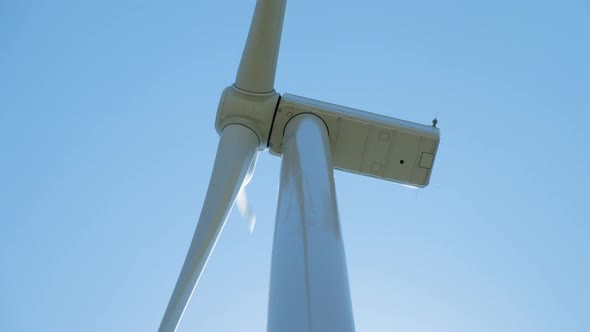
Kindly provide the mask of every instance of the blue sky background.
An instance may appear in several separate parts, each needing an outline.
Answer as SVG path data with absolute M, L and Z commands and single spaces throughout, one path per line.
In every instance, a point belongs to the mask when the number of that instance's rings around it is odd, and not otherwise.
M 438 115 L 442 138 L 430 186 L 421 191 L 340 172 L 334 173 L 347 256 L 357 331 L 532 331 L 590 331 L 590 228 L 587 210 L 589 199 L 590 3 L 586 1 L 314 1 L 288 3 L 276 81 L 278 90 L 425 124 Z M 234 80 L 255 1 L 113 1 L 0 1 L 0 331 L 155 331 L 163 314 L 194 231 L 212 167 L 218 137 L 213 126 L 219 95 Z M 281 159 L 263 153 L 248 192 L 258 220 L 254 234 L 249 235 L 246 222 L 233 211 L 178 331 L 265 331 L 272 238 Z

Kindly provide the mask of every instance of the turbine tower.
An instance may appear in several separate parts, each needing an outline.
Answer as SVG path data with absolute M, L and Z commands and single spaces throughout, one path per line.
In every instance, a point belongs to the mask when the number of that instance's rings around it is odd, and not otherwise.
M 228 215 L 237 197 L 243 202 L 243 190 L 252 177 L 258 152 L 269 149 L 271 153 L 282 157 L 279 193 L 271 267 L 267 331 L 275 332 L 304 331 L 355 331 L 345 255 L 337 209 L 333 168 L 421 188 L 428 184 L 439 141 L 439 129 L 434 126 L 423 125 L 288 94 L 280 95 L 273 89 L 285 9 L 287 0 L 258 0 L 234 84 L 222 92 L 215 124 L 220 140 L 208 189 L 193 239 L 158 332 L 175 331 L 222 230 Z

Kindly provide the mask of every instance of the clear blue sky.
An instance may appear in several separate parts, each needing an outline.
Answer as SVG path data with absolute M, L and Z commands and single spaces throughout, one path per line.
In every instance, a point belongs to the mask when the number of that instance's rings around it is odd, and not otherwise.
M 303 1 L 288 3 L 275 89 L 426 124 L 438 113 L 442 139 L 430 186 L 421 191 L 340 172 L 335 173 L 340 215 L 345 240 L 357 331 L 549 332 L 590 331 L 590 219 L 588 215 L 590 154 L 590 3 L 586 1 Z M 155 331 L 166 307 L 199 215 L 211 170 L 218 137 L 213 126 L 220 91 L 233 82 L 255 1 L 18 1 L 0 0 L 0 331 Z M 178 331 L 261 331 L 265 330 L 271 248 L 281 159 L 262 153 L 248 193 L 258 218 L 254 234 L 249 236 L 246 222 L 233 211 Z

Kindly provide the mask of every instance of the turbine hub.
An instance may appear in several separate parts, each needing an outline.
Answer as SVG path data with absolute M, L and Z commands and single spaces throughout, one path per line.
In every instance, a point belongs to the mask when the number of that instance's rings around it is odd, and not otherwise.
M 245 91 L 240 89 L 234 85 L 225 88 L 220 99 L 215 124 L 216 129 L 220 136 L 224 127 L 231 124 L 240 124 L 246 126 L 257 134 L 260 142 L 259 150 L 266 150 L 268 147 L 270 134 L 274 116 L 280 97 L 280 95 L 274 91 L 267 93 L 254 93 Z

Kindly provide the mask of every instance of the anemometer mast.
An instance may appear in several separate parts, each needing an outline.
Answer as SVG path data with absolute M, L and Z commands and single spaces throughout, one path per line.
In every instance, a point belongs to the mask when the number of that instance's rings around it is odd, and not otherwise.
M 234 85 L 226 88 L 221 96 L 215 123 L 220 140 L 208 189 L 195 233 L 177 282 L 159 328 L 160 332 L 175 331 L 222 230 L 232 206 L 251 178 L 258 153 L 269 148 L 271 153 L 282 158 L 278 205 L 272 257 L 267 332 L 355 331 L 344 248 L 338 215 L 333 168 L 417 187 L 428 185 L 440 138 L 438 128 L 406 121 L 288 94 L 281 96 L 274 90 L 275 73 L 286 4 L 286 0 L 258 0 Z

